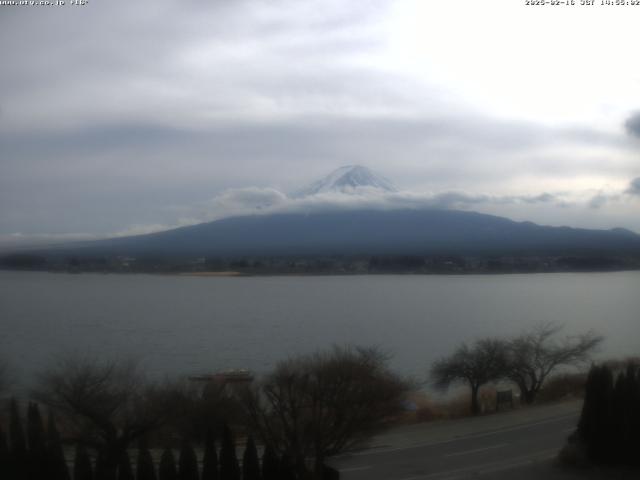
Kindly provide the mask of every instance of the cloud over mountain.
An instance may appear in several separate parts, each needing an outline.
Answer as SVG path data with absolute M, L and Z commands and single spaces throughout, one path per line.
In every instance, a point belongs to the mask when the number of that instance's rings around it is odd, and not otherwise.
M 311 213 L 368 210 L 379 211 L 441 209 L 474 210 L 511 217 L 513 211 L 537 209 L 545 213 L 559 209 L 587 207 L 591 210 L 599 210 L 628 198 L 640 196 L 640 178 L 633 179 L 627 190 L 608 189 L 588 192 L 576 196 L 574 192 L 560 191 L 507 195 L 473 192 L 463 190 L 423 191 L 415 189 L 399 188 L 383 176 L 362 165 L 349 165 L 337 169 L 305 187 L 288 194 L 277 188 L 252 186 L 226 189 L 208 200 L 194 203 L 179 203 L 169 208 L 175 218 L 168 222 L 142 223 L 138 222 L 102 235 L 89 233 L 57 234 L 0 234 L 0 249 L 4 246 L 55 243 L 77 239 L 82 240 L 110 237 L 114 238 L 151 233 L 232 217 L 286 213 Z M 526 215 L 518 217 L 522 220 L 536 219 Z
M 391 182 L 378 176 L 365 167 L 355 165 L 340 168 L 306 188 L 297 191 L 290 196 L 273 188 L 260 188 L 254 187 L 229 189 L 204 204 L 199 205 L 195 216 L 202 221 L 213 220 L 233 216 L 281 213 L 337 211 L 344 210 L 389 210 L 412 209 L 469 209 L 482 205 L 526 205 L 559 203 L 564 201 L 560 196 L 548 193 L 504 196 L 468 193 L 460 191 L 424 192 L 397 189 Z

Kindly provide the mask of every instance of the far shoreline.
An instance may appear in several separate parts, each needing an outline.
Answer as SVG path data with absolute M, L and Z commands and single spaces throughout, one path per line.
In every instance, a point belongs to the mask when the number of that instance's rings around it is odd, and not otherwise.
M 181 276 L 206 277 L 229 277 L 242 276 L 246 276 L 248 275 L 241 272 L 235 271 L 198 271 L 196 272 L 177 272 L 176 275 Z M 168 274 L 171 275 L 171 273 Z
M 227 271 L 139 271 L 83 270 L 75 271 L 71 270 L 37 269 L 16 269 L 0 268 L 0 272 L 65 274 L 70 275 L 90 274 L 99 275 L 143 275 L 181 277 L 220 278 L 281 277 L 354 277 L 371 276 L 375 277 L 382 276 L 418 276 L 447 277 L 451 276 L 464 277 L 482 276 L 486 277 L 528 275 L 581 274 L 604 274 L 634 272 L 640 272 L 640 268 L 626 268 L 602 270 L 560 270 L 520 271 L 516 270 L 504 271 L 442 271 L 438 272 L 420 271 L 353 272 L 341 272 L 337 271 L 317 272 L 283 272 Z

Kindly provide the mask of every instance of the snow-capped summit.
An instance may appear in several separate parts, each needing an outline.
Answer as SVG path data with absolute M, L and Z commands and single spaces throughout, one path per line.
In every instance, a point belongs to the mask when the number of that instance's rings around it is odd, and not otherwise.
M 357 192 L 357 189 L 364 187 L 376 189 L 385 192 L 396 192 L 397 190 L 391 182 L 385 178 L 376 174 L 366 167 L 358 165 L 350 165 L 339 168 L 323 178 L 294 193 L 294 197 L 301 197 L 330 192 L 352 193 Z

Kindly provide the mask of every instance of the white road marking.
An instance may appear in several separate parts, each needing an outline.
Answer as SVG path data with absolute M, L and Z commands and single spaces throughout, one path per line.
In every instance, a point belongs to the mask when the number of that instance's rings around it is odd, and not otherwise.
M 498 448 L 502 448 L 508 445 L 509 444 L 504 443 L 502 444 L 494 445 L 492 446 L 474 449 L 465 451 L 448 454 L 444 455 L 446 457 L 451 457 L 460 456 L 482 452 L 488 450 L 496 449 Z

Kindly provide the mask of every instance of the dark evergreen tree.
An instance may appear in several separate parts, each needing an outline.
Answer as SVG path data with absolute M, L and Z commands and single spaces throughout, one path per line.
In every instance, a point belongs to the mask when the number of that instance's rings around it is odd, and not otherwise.
M 171 449 L 167 448 L 164 451 L 161 456 L 159 468 L 159 480 L 178 480 L 178 475 L 175 463 L 175 459 L 173 453 Z
M 630 430 L 632 432 L 633 441 L 628 448 L 629 449 L 628 454 L 631 460 L 630 463 L 636 466 L 640 466 L 640 455 L 637 453 L 640 452 L 640 369 L 635 365 L 633 379 L 630 383 L 629 388 L 632 392 L 629 399 L 632 412 L 630 418 Z
M 180 480 L 199 480 L 198 463 L 196 454 L 190 442 L 185 439 L 182 443 L 179 459 L 178 471 Z
M 218 467 L 218 459 L 213 432 L 210 427 L 206 432 L 204 451 L 202 473 L 202 480 L 219 480 Z
M 599 386 L 601 375 L 601 367 L 593 365 L 590 370 L 585 385 L 585 396 L 577 431 L 580 439 L 587 446 L 587 455 L 591 456 L 593 448 L 590 446 L 599 432 L 597 423 L 599 402 L 600 400 Z
M 594 425 L 595 407 L 594 399 L 595 393 L 596 376 L 600 368 L 594 365 L 593 364 L 588 373 L 585 383 L 585 394 L 580 417 L 577 428 L 577 435 L 585 444 L 593 434 Z
M 610 368 L 605 366 L 601 367 L 596 390 L 596 411 L 595 422 L 597 435 L 591 441 L 589 453 L 590 457 L 596 460 L 607 463 L 611 461 L 612 453 L 612 439 L 613 425 L 612 410 L 613 390 L 614 386 L 613 381 L 613 374 Z
M 130 458 L 127 451 L 125 450 L 122 455 L 118 464 L 117 480 L 135 480 L 135 479 L 131 465 Z
M 117 470 L 118 464 L 114 464 L 108 460 L 109 455 L 104 449 L 100 449 L 97 456 L 96 460 L 95 469 L 95 480 L 116 480 L 117 476 Z
M 578 427 L 578 436 L 586 448 L 588 458 L 595 462 L 615 464 L 634 464 L 639 462 L 637 453 L 640 449 L 640 438 L 637 433 L 640 429 L 640 380 L 637 367 L 631 365 L 623 372 L 618 375 L 614 383 L 612 371 L 606 366 L 597 367 L 593 366 L 590 372 L 586 383 L 584 404 Z
M 10 478 L 10 473 L 9 469 L 10 461 L 10 454 L 9 449 L 4 432 L 0 424 L 0 478 Z
M 50 411 L 48 416 L 47 427 L 47 438 L 46 445 L 48 461 L 49 475 L 49 480 L 70 480 L 70 476 L 61 441 L 53 413 Z
M 279 480 L 279 461 L 277 456 L 274 450 L 270 445 L 266 445 L 263 453 L 262 460 L 262 476 L 263 480 Z
M 626 410 L 627 378 L 626 373 L 623 372 L 617 376 L 612 392 L 611 407 L 608 436 L 609 435 L 607 448 L 608 452 L 608 456 L 607 460 L 612 463 L 620 463 L 624 462 L 626 445 L 628 441 L 629 434 L 628 430 L 628 413 Z
M 285 453 L 282 456 L 279 463 L 279 477 L 278 475 L 279 480 L 296 480 L 295 471 L 295 466 L 293 465 L 293 461 L 291 457 Z
M 155 468 L 152 457 L 146 445 L 146 442 L 142 441 L 140 443 L 137 460 L 136 477 L 137 480 L 157 480 Z
M 98 450 L 96 458 L 95 457 L 94 474 L 95 480 L 110 480 L 106 470 L 105 458 L 104 454 L 102 450 Z
M 91 460 L 85 448 L 81 445 L 77 445 L 75 452 L 74 468 L 73 469 L 74 472 L 73 477 L 74 480 L 93 480 L 94 476 L 93 471 Z
M 332 467 L 328 467 L 325 463 L 322 468 L 322 479 L 325 480 L 338 480 L 340 479 L 340 475 L 338 470 Z
M 28 474 L 30 479 L 37 480 L 48 476 L 47 453 L 45 439 L 45 433 L 43 424 L 39 409 L 37 404 L 29 402 L 27 410 L 27 430 L 28 450 L 27 454 L 28 460 Z
M 242 480 L 260 480 L 261 477 L 260 472 L 260 465 L 256 446 L 252 436 L 249 435 L 243 456 L 242 471 Z
M 25 437 L 17 401 L 13 398 L 10 404 L 10 423 L 9 427 L 10 445 L 10 474 L 17 480 L 22 480 L 27 478 L 28 457 Z
M 620 454 L 623 463 L 631 465 L 639 464 L 638 453 L 640 450 L 640 386 L 637 365 L 630 363 L 627 367 L 625 374 L 625 381 L 622 394 L 621 420 L 622 424 L 622 442 L 620 448 Z
M 235 443 L 231 429 L 225 424 L 223 431 L 223 436 L 220 454 L 220 480 L 240 480 L 240 469 L 238 463 L 236 452 Z

